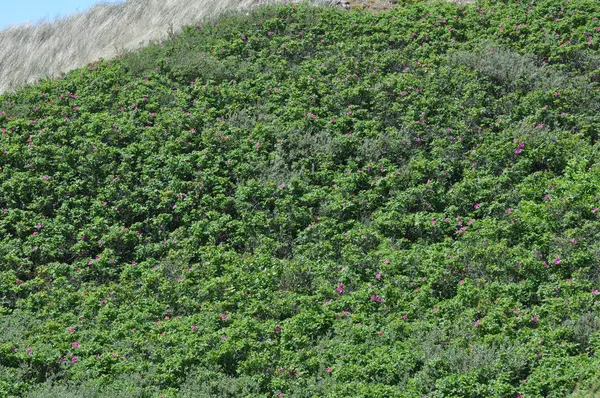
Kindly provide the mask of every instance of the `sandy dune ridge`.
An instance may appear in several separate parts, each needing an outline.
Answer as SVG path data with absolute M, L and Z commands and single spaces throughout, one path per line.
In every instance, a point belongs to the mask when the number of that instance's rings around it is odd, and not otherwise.
M 87 10 L 60 19 L 10 27 L 0 31 L 0 92 L 15 89 L 27 83 L 33 83 L 42 77 L 56 76 L 63 72 L 82 66 L 99 58 L 110 58 L 116 56 L 120 51 L 135 49 L 151 41 L 164 39 L 171 28 L 175 34 L 183 25 L 195 23 L 232 11 L 248 9 L 259 5 L 286 2 L 281 0 L 129 0 L 124 3 L 101 3 Z M 334 0 L 309 0 L 313 4 L 335 4 Z

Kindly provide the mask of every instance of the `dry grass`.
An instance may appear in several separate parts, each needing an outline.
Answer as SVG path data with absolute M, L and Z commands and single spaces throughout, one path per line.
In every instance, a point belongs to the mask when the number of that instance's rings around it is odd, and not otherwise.
M 152 41 L 164 39 L 170 31 L 176 34 L 181 26 L 198 23 L 223 13 L 239 11 L 262 4 L 273 3 L 282 3 L 289 0 L 128 0 L 124 3 L 101 3 L 86 11 L 53 21 L 43 21 L 35 25 L 13 26 L 0 31 L 0 92 L 14 90 L 28 83 L 33 83 L 44 77 L 53 77 L 101 58 L 111 58 L 124 51 L 136 49 Z M 337 4 L 346 8 L 363 8 L 376 12 L 393 8 L 394 0 L 305 0 L 312 4 L 333 5 Z M 446 0 L 461 4 L 469 3 L 474 0 Z
M 170 25 L 176 33 L 181 26 L 196 23 L 224 12 L 246 9 L 259 4 L 272 3 L 283 3 L 285 0 L 128 0 L 124 3 L 101 3 L 86 11 L 50 22 L 44 21 L 34 25 L 13 26 L 0 31 L 0 92 L 16 89 L 27 83 L 33 83 L 42 77 L 56 76 L 61 73 L 84 65 L 100 58 L 110 58 L 116 56 L 119 51 L 135 49 L 145 43 L 166 38 Z M 309 0 L 310 3 L 329 4 L 333 0 Z

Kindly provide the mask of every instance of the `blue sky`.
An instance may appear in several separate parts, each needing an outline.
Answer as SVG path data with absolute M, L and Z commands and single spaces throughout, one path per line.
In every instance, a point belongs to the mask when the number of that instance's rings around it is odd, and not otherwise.
M 28 22 L 35 23 L 44 18 L 49 20 L 53 20 L 57 17 L 69 15 L 77 11 L 85 11 L 95 4 L 103 2 L 108 3 L 121 2 L 124 0 L 26 0 L 0 0 L 0 29 L 13 25 L 20 25 Z

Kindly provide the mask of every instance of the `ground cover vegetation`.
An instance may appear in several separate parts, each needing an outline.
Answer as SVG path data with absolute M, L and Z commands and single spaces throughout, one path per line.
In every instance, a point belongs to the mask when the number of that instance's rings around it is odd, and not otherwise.
M 381 13 L 292 5 L 272 6 L 187 28 L 178 37 L 114 59 L 98 61 L 71 72 L 0 96 L 0 389 L 2 396 L 263 397 L 541 397 L 592 396 L 598 393 L 600 361 L 600 259 L 599 68 L 600 2 L 589 0 L 540 0 L 532 2 L 479 2 L 473 5 L 411 2 Z

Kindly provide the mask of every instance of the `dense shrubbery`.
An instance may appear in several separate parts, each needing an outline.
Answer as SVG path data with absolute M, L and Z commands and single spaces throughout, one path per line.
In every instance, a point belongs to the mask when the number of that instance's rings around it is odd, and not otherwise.
M 0 390 L 3 396 L 170 396 L 541 397 L 586 396 L 598 390 L 600 335 L 600 261 L 599 66 L 600 2 L 589 0 L 484 3 L 462 8 L 449 4 L 414 4 L 377 14 L 300 6 L 273 7 L 186 29 L 180 37 L 113 60 L 102 61 L 1 97 L 0 145 Z

